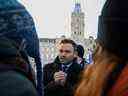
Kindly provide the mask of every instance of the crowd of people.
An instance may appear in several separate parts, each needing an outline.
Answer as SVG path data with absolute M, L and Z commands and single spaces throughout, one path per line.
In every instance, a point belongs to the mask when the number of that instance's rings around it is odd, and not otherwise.
M 60 41 L 58 48 L 58 54 L 55 59 L 54 62 L 47 64 L 42 68 L 40 57 L 39 48 L 39 42 L 38 38 L 32 18 L 23 5 L 16 0 L 0 0 L 0 92 L 1 96 L 128 96 L 128 47 L 127 43 L 128 29 L 128 12 L 127 14 L 128 5 L 127 7 L 128 1 L 126 0 L 107 0 L 103 7 L 101 14 L 99 17 L 98 28 L 98 32 L 96 42 L 96 47 L 93 52 L 91 60 L 91 64 L 88 64 L 84 57 L 84 48 L 82 45 L 76 44 L 73 40 L 69 39 L 64 39 Z M 35 58 L 37 73 L 34 72 L 29 61 L 28 56 Z

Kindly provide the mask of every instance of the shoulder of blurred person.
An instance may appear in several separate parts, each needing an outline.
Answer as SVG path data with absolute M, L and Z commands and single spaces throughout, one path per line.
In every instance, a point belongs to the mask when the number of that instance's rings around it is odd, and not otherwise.
M 4 94 L 1 96 L 25 96 L 26 93 L 30 94 L 32 94 L 28 96 L 37 96 L 36 93 L 34 77 L 32 74 L 32 72 L 29 66 L 25 60 L 24 60 L 20 54 L 20 53 L 18 49 L 15 45 L 14 41 L 11 40 L 5 37 L 1 37 L 0 40 L 0 78 L 1 76 L 0 81 L 0 88 L 1 94 Z M 25 85 L 29 85 L 26 88 L 25 87 Z M 31 88 L 33 89 L 28 89 Z M 22 89 L 23 87 L 24 89 Z M 21 90 L 23 91 L 20 91 Z
M 18 73 L 18 72 L 11 70 L 13 71 L 8 71 L 0 72 L 0 83 L 1 81 L 0 86 L 0 95 L 3 96 L 37 96 L 37 92 L 35 87 L 34 87 L 32 82 L 29 82 L 31 81 L 27 79 L 26 76 L 23 75 Z

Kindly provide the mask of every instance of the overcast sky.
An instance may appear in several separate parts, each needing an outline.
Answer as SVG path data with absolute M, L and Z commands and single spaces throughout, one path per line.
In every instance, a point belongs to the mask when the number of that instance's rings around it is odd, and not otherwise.
M 71 30 L 70 30 L 71 12 L 73 11 L 74 5 L 74 1 L 76 0 L 18 0 L 20 1 L 24 4 L 30 13 L 33 17 L 36 25 L 36 29 L 39 37 L 46 38 L 51 38 L 60 37 L 62 35 L 66 35 L 68 38 L 70 35 Z M 85 36 L 86 38 L 91 35 L 92 36 L 96 37 L 97 29 L 97 23 L 98 19 L 97 19 L 99 14 L 100 14 L 101 9 L 105 1 L 106 0 L 79 0 L 81 4 L 82 10 L 85 14 Z

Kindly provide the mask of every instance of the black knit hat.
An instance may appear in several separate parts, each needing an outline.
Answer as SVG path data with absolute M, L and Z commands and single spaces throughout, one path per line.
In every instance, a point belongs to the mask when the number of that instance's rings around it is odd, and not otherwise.
M 110 52 L 114 53 L 115 54 L 120 57 L 125 58 L 123 59 L 128 59 L 128 43 L 127 45 L 128 39 L 128 11 L 127 13 L 128 7 L 128 0 L 107 0 L 102 10 L 101 16 L 99 17 L 98 34 L 97 38 L 98 42 Z
M 84 49 L 82 45 L 77 45 L 77 52 L 79 57 L 83 58 L 84 54 Z

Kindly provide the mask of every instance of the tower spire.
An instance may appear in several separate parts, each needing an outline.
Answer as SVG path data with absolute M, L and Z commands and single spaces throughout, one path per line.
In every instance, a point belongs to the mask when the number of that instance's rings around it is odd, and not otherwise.
M 81 12 L 81 7 L 80 0 L 74 0 L 75 4 L 74 12 L 78 13 Z
M 77 43 L 82 41 L 84 38 L 84 12 L 82 12 L 80 0 L 74 0 L 74 4 L 75 2 L 74 7 L 74 11 L 72 12 L 71 21 L 71 30 L 72 34 L 71 32 L 71 39 L 72 37 L 74 41 L 75 40 Z
M 80 5 L 80 0 L 74 0 L 75 5 L 76 4 L 79 3 Z

